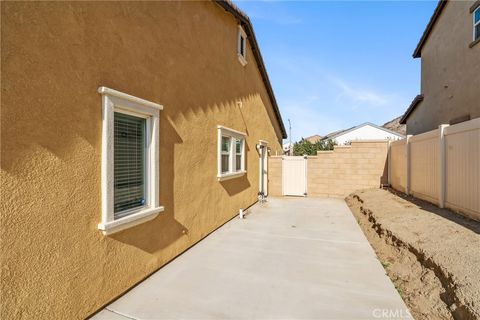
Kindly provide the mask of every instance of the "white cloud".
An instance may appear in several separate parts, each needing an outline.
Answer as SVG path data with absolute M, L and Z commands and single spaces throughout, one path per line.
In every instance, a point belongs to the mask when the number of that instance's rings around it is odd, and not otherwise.
M 350 99 L 354 102 L 366 103 L 372 106 L 383 106 L 387 105 L 390 101 L 390 97 L 388 95 L 384 95 L 374 91 L 352 86 L 344 81 L 338 78 L 332 78 L 331 82 L 339 88 L 341 89 L 341 95 Z

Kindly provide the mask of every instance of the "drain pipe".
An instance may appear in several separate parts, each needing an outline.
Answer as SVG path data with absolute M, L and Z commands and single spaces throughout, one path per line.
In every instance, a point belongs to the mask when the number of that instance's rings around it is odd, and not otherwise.
M 261 203 L 267 202 L 266 201 L 264 189 L 264 168 L 263 157 L 265 152 L 267 152 L 267 151 L 264 145 L 258 144 L 255 146 L 260 154 L 260 190 L 258 193 L 258 198 L 260 202 Z

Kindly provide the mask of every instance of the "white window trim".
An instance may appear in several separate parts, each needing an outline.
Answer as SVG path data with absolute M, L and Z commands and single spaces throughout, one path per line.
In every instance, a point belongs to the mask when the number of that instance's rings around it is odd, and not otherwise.
M 244 66 L 247 64 L 246 56 L 247 52 L 247 36 L 243 28 L 239 25 L 239 28 L 237 40 L 237 55 L 239 60 L 243 67 Z M 244 44 L 243 49 L 244 47 L 243 56 L 241 53 L 241 46 L 242 36 L 244 40 Z
M 101 178 L 102 202 L 102 221 L 98 224 L 98 228 L 106 235 L 111 234 L 126 229 L 153 219 L 165 209 L 159 203 L 159 113 L 164 107 L 158 104 L 145 100 L 102 86 L 98 88 L 98 92 L 102 95 L 102 160 L 101 169 L 102 173 Z M 114 219 L 114 188 L 113 184 L 114 178 L 114 112 L 120 112 L 147 119 L 146 138 L 147 142 L 146 159 L 146 198 L 145 205 L 139 208 L 132 209 L 130 214 L 118 219 Z
M 245 166 L 246 140 L 246 134 L 242 132 L 219 125 L 217 126 L 218 136 L 217 163 L 217 180 L 222 181 L 231 179 L 242 176 L 246 173 Z M 225 173 L 222 173 L 222 137 L 230 137 L 229 164 L 229 172 Z M 242 150 L 241 171 L 235 171 L 236 165 L 236 150 L 235 141 L 240 139 L 243 141 L 242 146 Z
M 472 38 L 473 36 L 473 41 L 480 39 L 480 35 L 476 40 L 475 33 L 476 26 L 480 24 L 480 20 L 477 22 L 475 22 L 475 16 L 477 11 L 479 11 L 480 13 L 480 6 L 474 10 L 472 14 L 473 29 Z

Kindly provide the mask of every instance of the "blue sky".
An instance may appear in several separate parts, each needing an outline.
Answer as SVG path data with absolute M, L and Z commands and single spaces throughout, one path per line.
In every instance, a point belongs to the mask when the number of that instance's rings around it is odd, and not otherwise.
M 368 121 L 380 125 L 402 114 L 420 89 L 420 59 L 412 59 L 412 54 L 436 6 L 437 1 L 365 1 L 319 1 L 315 2 L 235 1 L 237 5 L 250 16 L 285 124 L 288 132 L 288 119 L 292 120 L 292 141 L 315 134 L 325 135 L 329 132 L 347 128 Z

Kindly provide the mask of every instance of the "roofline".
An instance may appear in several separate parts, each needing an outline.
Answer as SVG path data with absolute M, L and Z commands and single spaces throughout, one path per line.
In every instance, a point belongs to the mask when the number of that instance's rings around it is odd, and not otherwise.
M 413 58 L 417 58 L 421 57 L 421 50 L 428 38 L 435 24 L 448 1 L 449 0 L 439 0 L 439 1 L 431 18 L 425 29 L 421 38 L 415 49 L 413 54 Z
M 376 128 L 393 134 L 401 137 L 405 137 L 405 136 L 399 133 L 381 126 L 376 125 L 370 122 L 366 122 L 346 130 L 340 132 L 330 137 L 324 139 L 328 140 L 331 139 L 332 139 L 345 134 L 352 131 L 364 126 L 369 125 Z
M 214 0 L 215 4 L 216 3 L 234 16 L 238 20 L 239 20 L 246 33 L 251 39 L 251 47 L 257 63 L 259 67 L 262 78 L 267 90 L 267 92 L 272 103 L 275 115 L 279 124 L 283 139 L 287 139 L 287 134 L 275 97 L 266 69 L 253 28 L 253 26 L 248 16 L 229 0 Z
M 406 122 L 408 118 L 410 115 L 424 98 L 425 97 L 421 94 L 419 94 L 413 99 L 410 105 L 407 109 L 404 114 L 401 118 L 399 122 L 401 124 L 406 124 Z

